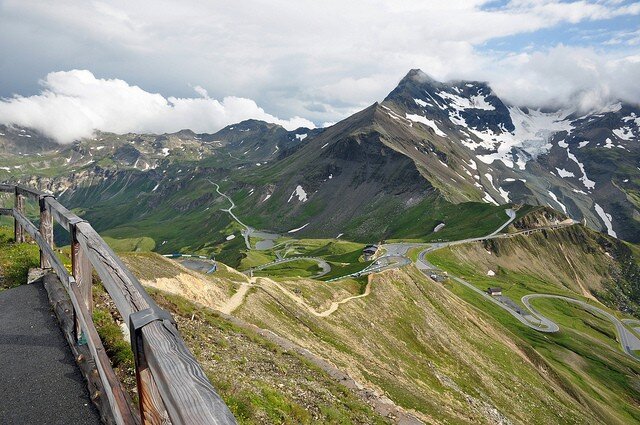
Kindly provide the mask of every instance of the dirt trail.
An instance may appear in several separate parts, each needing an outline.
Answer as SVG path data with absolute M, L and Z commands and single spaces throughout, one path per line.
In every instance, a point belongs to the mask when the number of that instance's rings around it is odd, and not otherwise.
M 327 317 L 334 313 L 341 305 L 351 301 L 369 296 L 371 292 L 371 278 L 369 278 L 363 294 L 348 297 L 338 301 L 334 301 L 327 310 L 319 311 L 314 308 L 307 303 L 304 298 L 296 294 L 279 283 L 268 278 L 260 277 L 253 277 L 250 284 L 242 284 L 236 293 L 222 306 L 217 309 L 226 314 L 230 314 L 243 304 L 246 298 L 247 293 L 252 286 L 270 286 L 275 287 L 297 304 L 301 306 L 311 314 L 317 317 Z
M 240 287 L 226 303 L 219 308 L 220 311 L 226 314 L 230 314 L 243 304 L 247 294 L 251 287 L 251 285 L 246 283 L 241 283 Z

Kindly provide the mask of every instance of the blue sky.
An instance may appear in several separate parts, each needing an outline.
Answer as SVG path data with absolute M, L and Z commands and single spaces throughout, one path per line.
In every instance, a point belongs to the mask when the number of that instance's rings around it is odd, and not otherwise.
M 479 46 L 480 51 L 487 50 L 509 52 L 538 50 L 551 48 L 559 44 L 582 47 L 594 47 L 609 51 L 630 49 L 629 43 L 640 43 L 640 25 L 638 16 L 622 16 L 609 19 L 581 22 L 574 24 L 560 24 L 549 28 L 545 28 L 530 32 L 503 37 L 494 38 Z
M 410 68 L 420 68 L 438 80 L 457 79 L 486 80 L 506 102 L 533 107 L 578 105 L 582 108 L 595 108 L 617 99 L 638 103 L 640 92 L 640 2 L 623 0 L 511 0 L 507 1 L 465 0 L 297 0 L 181 1 L 67 0 L 0 0 L 0 69 L 3 79 L 0 89 L 0 122 L 48 127 L 48 120 L 74 120 L 70 128 L 113 130 L 113 123 L 128 122 L 127 130 L 166 130 L 167 116 L 119 117 L 122 103 L 138 104 L 141 113 L 150 114 L 158 101 L 169 107 L 174 125 L 197 124 L 201 130 L 213 131 L 229 121 L 257 116 L 290 124 L 335 122 L 385 97 Z

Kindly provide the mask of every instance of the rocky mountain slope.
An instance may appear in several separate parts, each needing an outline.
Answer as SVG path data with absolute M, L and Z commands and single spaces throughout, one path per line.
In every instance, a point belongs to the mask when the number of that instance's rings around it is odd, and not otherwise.
M 382 104 L 392 110 L 394 115 L 430 129 L 432 140 L 464 146 L 466 151 L 462 158 L 469 157 L 473 160 L 457 170 L 460 175 L 476 185 L 486 201 L 501 203 L 512 202 L 548 205 L 578 220 L 585 219 L 588 224 L 612 235 L 635 241 L 640 240 L 640 201 L 638 194 L 640 183 L 640 107 L 618 102 L 596 111 L 582 112 L 577 109 L 537 110 L 505 105 L 485 83 L 464 81 L 443 84 L 433 80 L 419 70 L 412 70 L 389 95 Z

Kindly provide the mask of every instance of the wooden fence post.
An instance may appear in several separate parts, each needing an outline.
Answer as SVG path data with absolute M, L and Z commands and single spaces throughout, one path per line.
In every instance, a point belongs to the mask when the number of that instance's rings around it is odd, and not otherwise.
M 25 240 L 25 233 L 23 227 L 19 224 L 17 220 L 14 220 L 14 237 L 15 243 L 23 243 Z M 15 202 L 14 207 L 19 213 L 24 214 L 24 196 L 18 193 L 17 186 L 14 191 L 15 195 Z
M 132 349 L 134 356 L 135 368 L 139 402 L 139 408 L 142 425 L 152 425 L 171 424 L 169 416 L 151 371 L 148 366 L 142 331 L 143 327 L 155 321 L 167 320 L 169 322 L 173 322 L 173 318 L 166 312 L 154 306 L 147 309 L 133 313 L 129 317 L 129 327 Z
M 77 231 L 76 224 L 85 220 L 78 220 L 70 223 L 71 242 L 72 272 L 82 298 L 81 302 L 85 304 L 91 316 L 93 312 L 92 287 L 92 267 L 90 262 L 77 239 Z M 76 319 L 75 326 L 75 334 L 78 339 L 80 337 L 82 330 L 78 321 Z
M 47 244 L 53 249 L 53 218 L 49 207 L 46 202 L 46 198 L 52 196 L 50 195 L 39 196 L 40 216 L 40 225 L 39 232 Z M 40 268 L 50 268 L 51 266 L 50 261 L 49 263 L 41 248 L 40 253 Z

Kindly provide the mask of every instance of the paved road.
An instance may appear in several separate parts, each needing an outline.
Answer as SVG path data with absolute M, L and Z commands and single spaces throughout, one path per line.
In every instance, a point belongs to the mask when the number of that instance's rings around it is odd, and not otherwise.
M 549 294 L 531 294 L 523 296 L 521 300 L 528 311 L 518 311 L 508 304 L 501 302 L 499 298 L 493 297 L 465 280 L 451 276 L 453 280 L 465 286 L 506 311 L 522 323 L 531 328 L 541 332 L 553 333 L 561 330 L 557 324 L 540 313 L 531 305 L 530 300 L 541 298 L 559 299 L 579 305 L 583 308 L 608 319 L 615 327 L 622 350 L 637 361 L 640 357 L 633 350 L 640 350 L 640 338 L 624 326 L 623 321 L 630 326 L 635 324 L 640 326 L 640 321 L 629 319 L 620 320 L 606 311 L 583 301 L 567 297 Z M 532 232 L 532 229 L 511 234 L 497 234 L 503 229 L 515 218 L 514 210 L 507 210 L 510 220 L 496 231 L 482 238 L 473 238 L 457 241 L 438 243 L 432 245 L 419 253 L 416 266 L 427 274 L 432 270 L 438 269 L 425 258 L 427 254 L 443 247 L 487 239 L 512 237 L 515 235 Z M 572 220 L 558 224 L 534 230 L 536 231 L 565 227 L 577 223 Z
M 603 316 L 615 326 L 619 342 L 623 351 L 636 360 L 640 360 L 640 356 L 636 355 L 633 350 L 640 350 L 640 339 L 625 327 L 623 323 L 613 315 L 606 311 L 600 308 L 580 300 L 557 295 L 543 294 L 529 294 L 521 298 L 523 303 L 530 311 L 535 311 L 530 304 L 530 300 L 540 298 L 544 298 L 559 299 L 578 305 L 586 310 L 588 310 L 597 315 Z M 633 321 L 627 319 L 627 321 Z
M 76 364 L 56 319 L 51 311 L 46 292 L 41 282 L 30 284 L 0 292 L 0 424 L 5 425 L 13 424 L 20 425 L 38 424 L 47 425 L 71 425 L 100 424 L 99 415 L 90 401 L 86 384 Z
M 632 327 L 632 329 L 636 332 L 637 336 L 640 336 L 640 320 L 632 319 L 622 319 L 622 322 L 626 325 Z
M 543 316 L 536 311 L 530 308 L 531 311 L 527 314 L 523 315 L 518 312 L 510 306 L 501 302 L 496 298 L 491 296 L 465 280 L 452 276 L 452 279 L 472 290 L 491 302 L 497 305 L 505 310 L 522 323 L 531 328 L 543 332 L 551 333 L 559 331 L 559 327 L 557 324 Z
M 280 237 L 280 235 L 257 230 L 243 223 L 232 211 L 236 206 L 231 197 L 221 192 L 218 184 L 208 179 L 207 179 L 209 183 L 215 186 L 217 193 L 227 199 L 231 204 L 230 208 L 221 210 L 226 212 L 238 223 L 245 228 L 240 232 L 244 238 L 246 246 L 248 250 L 266 250 L 273 247 L 276 239 Z M 251 248 L 250 237 L 252 236 L 263 240 L 257 242 L 255 248 Z
M 515 220 L 516 216 L 516 212 L 512 209 L 506 209 L 505 211 L 509 218 L 509 220 L 505 222 L 502 226 L 497 229 L 492 233 L 487 236 L 494 236 L 498 234 L 512 222 Z

